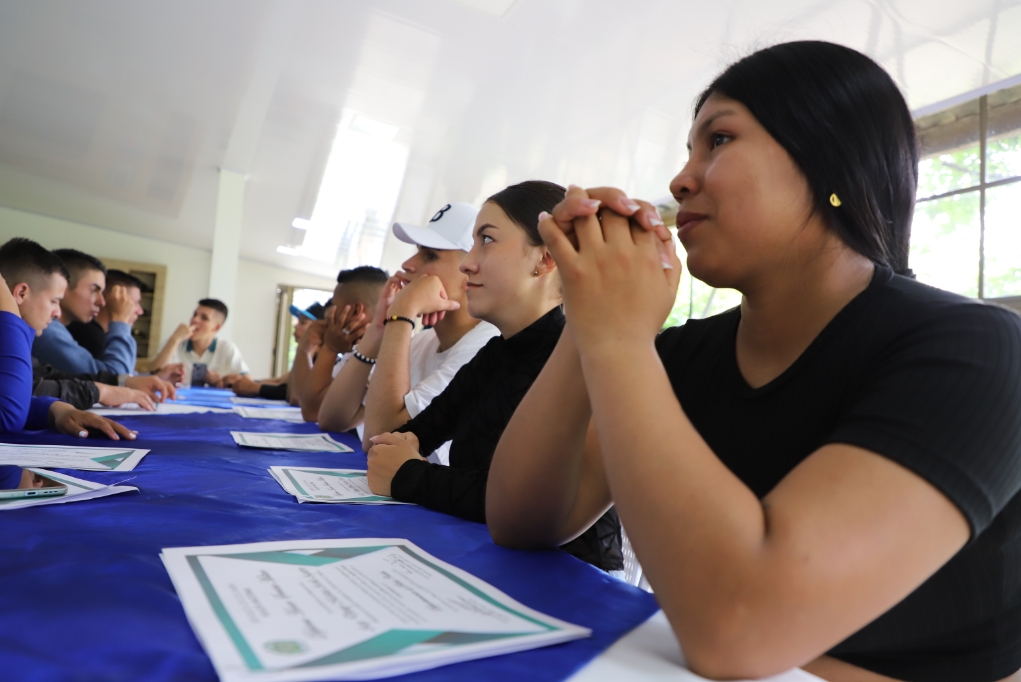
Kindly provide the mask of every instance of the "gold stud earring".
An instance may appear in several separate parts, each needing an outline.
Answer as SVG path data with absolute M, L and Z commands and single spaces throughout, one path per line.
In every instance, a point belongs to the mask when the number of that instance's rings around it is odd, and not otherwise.
M 539 276 L 539 273 L 537 269 L 533 272 L 533 276 Z
M 829 198 L 830 204 L 834 207 L 839 207 L 843 204 L 836 193 L 832 193 Z

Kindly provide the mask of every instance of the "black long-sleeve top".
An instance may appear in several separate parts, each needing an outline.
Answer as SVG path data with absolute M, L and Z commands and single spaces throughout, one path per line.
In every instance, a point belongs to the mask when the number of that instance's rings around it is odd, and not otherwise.
M 391 494 L 397 500 L 411 502 L 469 520 L 485 523 L 485 494 L 491 460 L 501 436 L 515 410 L 546 363 L 558 341 L 565 321 L 559 305 L 525 329 L 509 338 L 495 337 L 458 371 L 445 390 L 420 413 L 395 431 L 413 433 L 419 438 L 420 452 L 431 452 L 447 441 L 451 441 L 449 467 L 412 459 L 401 466 L 391 482 Z M 618 570 L 623 567 L 619 519 L 612 508 L 588 530 L 563 548 L 572 554 L 605 570 Z
M 259 388 L 259 397 L 270 399 L 287 400 L 287 383 L 283 383 L 281 384 L 261 384 Z
M 62 372 L 33 358 L 32 364 L 33 372 L 33 396 L 46 396 L 55 397 L 80 409 L 89 409 L 99 400 L 99 390 L 95 382 L 118 385 L 118 377 L 116 373 L 102 371 L 94 374 L 77 374 Z

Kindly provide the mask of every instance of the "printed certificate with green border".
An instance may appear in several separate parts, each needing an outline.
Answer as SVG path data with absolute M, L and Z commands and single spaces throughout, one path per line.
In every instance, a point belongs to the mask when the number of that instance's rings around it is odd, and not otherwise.
M 150 450 L 121 447 L 89 447 L 46 445 L 20 445 L 0 443 L 0 465 L 15 465 L 26 467 L 59 468 L 99 471 L 131 471 Z
M 591 631 L 536 612 L 467 573 L 441 561 L 404 539 L 333 539 L 164 549 L 161 555 L 189 619 L 223 682 L 262 680 L 269 682 L 375 679 L 437 667 L 443 665 L 550 645 L 589 636 Z
M 236 443 L 240 446 L 261 449 L 269 449 L 318 452 L 353 452 L 353 449 L 331 438 L 328 434 L 322 433 L 304 434 L 231 431 L 231 435 Z
M 295 496 L 299 502 L 339 503 L 356 504 L 409 504 L 394 500 L 393 498 L 372 493 L 368 485 L 366 470 L 286 466 L 274 466 L 269 468 L 269 472 L 285 490 Z
M 246 418 L 265 419 L 304 422 L 300 407 L 266 407 L 234 406 L 233 411 L 240 416 Z

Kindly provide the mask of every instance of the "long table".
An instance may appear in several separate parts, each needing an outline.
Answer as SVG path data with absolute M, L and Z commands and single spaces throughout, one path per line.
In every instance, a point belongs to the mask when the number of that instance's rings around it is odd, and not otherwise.
M 140 432 L 133 446 L 152 450 L 133 472 L 68 472 L 77 477 L 108 484 L 124 481 L 141 491 L 89 501 L 3 512 L 0 563 L 0 671 L 19 680 L 215 680 L 217 676 L 191 628 L 158 554 L 165 547 L 244 543 L 275 540 L 374 537 L 406 537 L 434 555 L 481 578 L 525 604 L 550 615 L 592 629 L 592 637 L 555 646 L 453 665 L 398 678 L 404 680 L 527 680 L 541 682 L 566 679 L 658 610 L 654 597 L 560 551 L 516 551 L 494 546 L 484 526 L 414 506 L 299 505 L 266 471 L 270 465 L 286 465 L 364 468 L 366 460 L 355 437 L 344 434 L 330 434 L 356 450 L 353 454 L 313 453 L 244 449 L 232 442 L 230 430 L 304 433 L 317 431 L 313 424 L 242 418 L 234 414 L 206 414 L 118 417 L 118 421 Z M 1 437 L 8 443 L 82 444 L 82 440 L 49 432 L 25 432 Z M 193 389 L 185 393 L 187 402 L 222 407 L 231 405 L 223 393 Z M 114 445 L 101 439 L 89 439 L 89 445 Z

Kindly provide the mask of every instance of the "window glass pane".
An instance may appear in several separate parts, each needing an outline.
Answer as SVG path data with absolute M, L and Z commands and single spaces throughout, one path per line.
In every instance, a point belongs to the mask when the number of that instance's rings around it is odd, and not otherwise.
M 1021 131 L 1019 134 L 988 141 L 987 146 L 987 181 L 990 182 L 1011 177 L 1021 176 Z
M 979 233 L 979 193 L 975 191 L 940 199 L 922 202 L 916 206 L 912 228 L 909 264 L 914 271 L 919 281 L 949 291 L 972 297 L 978 296 Z
M 942 194 L 952 191 L 977 186 L 980 181 L 980 147 L 976 146 L 923 159 L 919 162 L 919 176 L 918 199 Z
M 987 189 L 986 198 L 985 233 L 984 248 L 985 253 L 984 296 L 990 298 L 1021 295 L 1021 209 L 1021 182 Z
M 987 98 L 988 133 L 987 148 L 987 181 L 992 182 L 997 180 L 1021 175 L 1021 85 L 991 94 Z
M 979 100 L 974 100 L 948 110 L 919 119 L 916 123 L 922 160 L 919 166 L 919 184 L 918 197 L 922 198 L 978 185 L 980 180 L 979 115 Z

